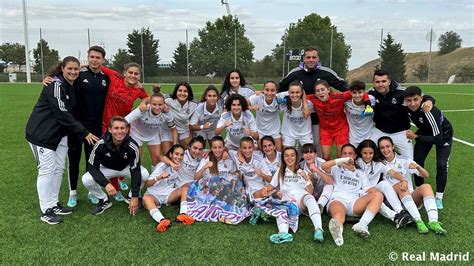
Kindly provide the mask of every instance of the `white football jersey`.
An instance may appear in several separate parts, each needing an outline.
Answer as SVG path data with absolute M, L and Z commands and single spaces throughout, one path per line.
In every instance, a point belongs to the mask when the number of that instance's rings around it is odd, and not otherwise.
M 362 169 L 368 178 L 371 185 L 374 186 L 379 182 L 381 176 L 386 175 L 390 169 L 388 166 L 381 162 L 374 162 L 374 161 L 367 163 L 364 162 L 362 158 L 358 158 L 356 161 L 357 165 Z
M 358 169 L 354 171 L 348 170 L 336 165 L 334 165 L 331 169 L 330 175 L 334 178 L 334 188 L 333 192 L 340 192 L 354 195 L 358 196 L 363 193 L 372 186 L 370 184 L 368 178 L 362 170 Z
M 349 125 L 349 142 L 356 147 L 364 140 L 369 139 L 372 134 L 372 131 L 374 127 L 373 115 L 367 116 L 362 116 L 361 114 L 365 109 L 365 105 L 357 106 L 359 105 L 354 104 L 353 99 L 352 99 L 345 102 L 344 105 L 347 121 Z M 375 98 L 371 95 L 369 95 L 369 100 L 371 101 L 371 105 L 374 106 L 375 104 Z
M 134 135 L 139 137 L 142 142 L 147 142 L 152 140 L 156 135 L 160 133 L 161 128 L 164 126 L 171 128 L 175 127 L 174 121 L 173 117 L 169 114 L 165 113 L 161 113 L 157 115 L 153 114 L 150 107 L 144 112 L 142 112 L 137 108 L 135 109 L 125 117 L 125 118 L 130 125 L 132 132 L 133 130 Z
M 201 160 L 200 158 L 193 158 L 190 153 L 187 149 L 184 154 L 184 157 L 180 164 L 180 167 L 178 171 L 178 179 L 177 186 L 180 187 L 183 185 L 194 181 L 194 176 L 199 165 Z
M 283 113 L 282 125 L 281 128 L 281 134 L 287 136 L 297 139 L 303 136 L 312 135 L 311 117 L 305 119 L 303 115 L 303 104 L 296 108 L 293 107 L 291 113 L 287 109 L 287 104 L 285 103 L 280 104 L 280 109 Z M 314 113 L 314 108 L 312 102 L 307 101 L 308 107 Z
M 215 129 L 220 118 L 222 112 L 222 108 L 223 107 L 218 104 L 216 104 L 216 106 L 212 112 L 207 111 L 207 103 L 205 102 L 200 102 L 194 111 L 190 119 L 189 124 L 190 125 L 203 125 L 208 122 L 211 123 L 211 127 L 208 129 L 203 129 L 203 131 L 209 132 L 213 132 Z
M 243 87 L 239 86 L 237 93 L 238 94 L 242 96 L 247 99 L 252 95 L 256 93 L 255 92 L 253 89 L 247 87 Z M 221 95 L 221 101 L 222 105 L 225 105 L 226 100 L 229 96 L 230 95 L 234 94 L 237 92 L 235 92 L 231 90 L 228 92 L 223 92 Z
M 226 160 L 222 159 L 218 162 L 218 167 L 219 177 L 224 178 L 225 180 L 230 182 L 230 181 L 235 179 L 236 178 L 235 173 L 237 170 L 236 166 L 233 160 L 229 159 Z M 209 161 L 209 156 L 208 158 L 202 159 L 196 171 L 197 172 L 201 170 Z M 209 168 L 204 171 L 203 177 L 210 177 L 211 175 L 210 170 Z
M 256 175 L 256 169 L 260 169 L 261 172 L 269 176 L 271 175 L 270 171 L 267 166 L 262 156 L 256 152 L 254 152 L 250 162 L 246 162 L 242 163 L 238 160 L 238 151 L 229 150 L 229 155 L 236 165 L 238 170 L 240 171 L 246 183 L 252 192 L 263 188 L 266 183 L 261 177 Z
M 240 143 L 240 139 L 245 136 L 244 132 L 244 128 L 248 128 L 252 131 L 258 132 L 257 131 L 255 120 L 251 112 L 247 110 L 247 111 L 243 112 L 238 120 L 235 119 L 231 112 L 226 112 L 222 113 L 217 125 L 218 128 L 224 126 L 225 121 L 230 121 L 233 123 L 228 127 L 226 129 L 226 136 L 225 141 L 226 145 L 229 149 L 236 150 L 238 149 Z
M 279 168 L 281 164 L 281 152 L 277 151 L 276 152 L 276 157 L 274 161 L 272 162 L 269 161 L 268 157 L 266 157 L 262 152 L 262 155 L 271 173 L 271 175 L 272 177 Z
M 255 118 L 258 131 L 261 136 L 269 135 L 270 137 L 276 133 L 280 132 L 280 128 L 279 105 L 277 102 L 276 97 L 271 104 L 267 104 L 265 100 L 265 96 L 262 94 L 258 95 L 254 94 L 249 99 L 250 104 L 259 106 L 255 112 L 256 118 Z
M 317 175 L 312 177 L 317 178 L 316 182 L 313 182 L 314 187 L 315 191 L 317 194 L 321 194 L 323 188 L 326 183 L 319 175 Z M 307 164 L 305 160 L 301 161 L 299 167 L 307 173 L 311 175 L 312 175 L 312 173 Z M 319 157 L 315 157 L 314 161 L 315 165 L 317 168 L 321 169 L 321 165 L 325 162 L 327 162 L 325 160 Z
M 178 180 L 178 171 L 173 171 L 172 167 L 162 162 L 159 162 L 155 169 L 150 175 L 148 179 L 151 180 L 165 172 L 169 173 L 169 176 L 167 178 L 158 180 L 155 184 L 147 188 L 147 192 L 148 192 L 154 195 L 167 195 L 168 192 L 174 190 L 176 187 L 176 183 Z
M 413 189 L 414 191 L 412 180 L 412 174 L 416 174 L 419 175 L 419 174 L 418 170 L 414 169 L 409 169 L 409 167 L 410 163 L 414 162 L 414 161 L 401 156 L 395 155 L 395 157 L 390 163 L 386 160 L 384 161 L 390 169 L 392 169 L 397 172 L 399 173 L 407 180 L 409 192 L 413 192 Z M 384 174 L 384 179 L 388 181 L 393 185 L 398 184 L 396 183 L 401 182 L 389 174 L 385 175 Z
M 270 184 L 274 187 L 280 186 L 280 191 L 284 193 L 284 194 L 295 195 L 308 193 L 306 190 L 306 181 L 301 173 L 305 170 L 298 169 L 296 174 L 287 167 L 284 174 L 283 182 L 281 182 L 279 175 L 279 169 L 273 176 Z
M 197 107 L 197 103 L 193 101 L 188 101 L 182 106 L 177 99 L 167 98 L 166 97 L 165 102 L 169 108 L 169 112 L 175 120 L 176 126 L 178 133 L 183 134 L 181 133 L 189 132 L 189 120 L 192 114 Z

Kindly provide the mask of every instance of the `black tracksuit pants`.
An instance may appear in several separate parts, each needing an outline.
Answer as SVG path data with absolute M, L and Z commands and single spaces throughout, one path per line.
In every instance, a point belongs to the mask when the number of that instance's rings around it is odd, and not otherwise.
M 444 142 L 450 145 L 437 145 L 429 143 L 416 142 L 414 148 L 414 161 L 421 166 L 424 167 L 426 158 L 431 150 L 432 146 L 436 146 L 436 192 L 444 193 L 447 182 L 448 166 L 448 161 L 450 156 L 452 145 L 452 139 L 448 142 Z M 415 175 L 415 185 L 418 186 L 422 185 L 424 183 L 424 179 L 422 177 Z

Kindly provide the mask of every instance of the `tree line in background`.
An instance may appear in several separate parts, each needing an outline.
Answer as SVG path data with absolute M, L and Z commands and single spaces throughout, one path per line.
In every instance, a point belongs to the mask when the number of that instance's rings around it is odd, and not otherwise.
M 185 43 L 179 42 L 173 54 L 173 59 L 169 68 L 159 68 L 159 42 L 150 29 L 146 27 L 131 32 L 127 37 L 127 43 L 128 49 L 118 49 L 107 64 L 122 73 L 125 63 L 134 62 L 144 66 L 144 77 L 169 76 L 185 76 L 188 72 L 187 66 L 189 58 L 189 74 L 202 76 L 206 75 L 222 77 L 235 65 L 248 76 L 271 77 L 279 77 L 298 65 L 299 61 L 289 61 L 284 58 L 289 49 L 298 51 L 312 45 L 318 49 L 322 65 L 330 67 L 341 76 L 345 77 L 348 71 L 348 61 L 352 52 L 350 45 L 346 44 L 344 35 L 331 22 L 330 17 L 322 17 L 317 14 L 312 13 L 294 23 L 290 24 L 271 53 L 259 60 L 254 60 L 253 53 L 255 47 L 251 40 L 246 36 L 245 26 L 234 16 L 224 16 L 213 22 L 208 21 L 203 28 L 198 31 L 198 36 L 191 41 L 188 48 Z M 401 43 L 397 43 L 390 33 L 386 35 L 379 52 L 380 64 L 376 67 L 389 70 L 392 74 L 393 79 L 402 82 L 406 81 L 405 54 Z M 41 39 L 33 51 L 34 63 L 33 70 L 39 73 L 43 73 L 60 60 L 57 50 L 50 48 L 47 40 Z M 26 63 L 25 59 L 24 46 L 18 43 L 3 43 L 0 47 L 0 59 L 6 62 L 12 62 L 20 67 Z M 438 45 L 440 55 L 449 53 L 461 47 L 462 39 L 456 32 L 449 31 L 439 36 Z M 427 62 L 423 62 L 416 66 L 414 75 L 422 81 L 428 77 L 428 67 Z

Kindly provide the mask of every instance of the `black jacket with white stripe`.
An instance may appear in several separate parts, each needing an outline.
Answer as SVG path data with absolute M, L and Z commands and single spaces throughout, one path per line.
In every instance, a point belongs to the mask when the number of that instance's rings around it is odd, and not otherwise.
M 74 134 L 80 139 L 84 139 L 89 132 L 82 124 L 75 119 L 73 115 L 76 105 L 76 88 L 64 80 L 62 76 L 59 79 L 54 81 L 47 86 L 44 86 L 37 102 L 33 109 L 26 126 L 26 139 L 32 144 L 54 150 L 56 149 L 62 138 L 68 134 Z
M 418 129 L 415 134 L 417 134 L 416 141 L 438 145 L 443 145 L 447 143 L 451 144 L 453 136 L 453 129 L 451 124 L 448 120 L 443 114 L 437 107 L 433 106 L 430 112 L 424 113 L 421 108 L 414 112 L 408 109 L 408 114 L 411 120 L 416 126 Z
M 141 174 L 140 159 L 138 145 L 130 136 L 126 137 L 121 145 L 117 147 L 114 145 L 112 137 L 110 133 L 106 132 L 102 138 L 95 144 L 88 161 L 87 166 L 87 170 L 96 182 L 104 188 L 109 182 L 102 172 L 100 170 L 100 166 L 114 170 L 120 171 L 130 166 L 132 193 L 132 197 L 138 197 L 141 183 Z

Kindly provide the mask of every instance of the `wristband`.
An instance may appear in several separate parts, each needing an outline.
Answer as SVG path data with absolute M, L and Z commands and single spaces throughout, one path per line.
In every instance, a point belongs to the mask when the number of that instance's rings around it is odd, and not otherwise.
M 201 131 L 204 127 L 204 125 L 200 125 L 200 126 Z
M 345 163 L 348 163 L 350 160 L 350 158 L 338 158 L 336 159 L 335 160 L 335 164 L 339 166 L 340 166 Z

